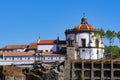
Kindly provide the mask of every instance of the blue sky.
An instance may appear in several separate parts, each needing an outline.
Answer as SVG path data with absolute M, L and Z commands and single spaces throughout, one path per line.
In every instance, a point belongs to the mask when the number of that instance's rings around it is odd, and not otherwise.
M 42 40 L 43 39 L 56 39 L 58 33 L 60 37 L 60 39 L 65 39 L 64 31 L 68 28 L 72 28 L 81 23 L 81 19 L 83 16 L 84 11 L 88 19 L 88 23 L 92 25 L 97 28 L 102 28 L 105 30 L 109 29 L 113 30 L 118 31 L 120 30 L 120 0 L 0 0 L 0 47 L 2 47 L 6 45 L 17 44 L 28 44 L 32 42 L 36 42 L 38 38 L 39 33 Z M 117 41 L 118 40 L 115 40 L 115 44 L 118 44 Z M 107 44 L 108 44 L 106 40 L 105 42 Z

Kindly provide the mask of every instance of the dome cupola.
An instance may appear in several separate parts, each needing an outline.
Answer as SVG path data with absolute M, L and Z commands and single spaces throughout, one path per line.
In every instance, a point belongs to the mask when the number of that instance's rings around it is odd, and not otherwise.
M 88 24 L 86 16 L 85 18 L 84 16 L 81 20 L 81 24 L 80 24 L 73 28 L 73 30 L 77 31 L 80 30 L 91 30 L 92 31 L 96 29 L 92 26 L 93 25 Z

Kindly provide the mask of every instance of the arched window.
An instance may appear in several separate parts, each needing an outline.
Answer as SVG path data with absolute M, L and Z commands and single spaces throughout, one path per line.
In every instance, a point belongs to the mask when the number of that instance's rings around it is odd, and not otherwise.
M 99 47 L 99 40 L 97 38 L 95 42 L 96 47 Z

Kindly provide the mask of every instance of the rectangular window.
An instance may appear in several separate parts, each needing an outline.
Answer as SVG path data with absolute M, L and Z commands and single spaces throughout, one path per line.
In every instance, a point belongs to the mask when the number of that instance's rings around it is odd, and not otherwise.
M 61 57 L 58 58 L 61 59 Z
M 3 55 L 0 55 L 0 58 L 3 59 Z
M 44 60 L 47 58 L 43 57 Z
M 50 52 L 53 52 L 53 50 L 50 50 Z
M 82 47 L 86 47 L 86 39 L 81 39 Z
M 97 38 L 95 42 L 97 49 L 99 46 L 99 40 Z
M 53 60 L 53 57 L 51 57 L 51 60 Z
M 20 57 L 20 60 L 22 60 L 22 57 Z
M 44 50 L 47 52 L 48 52 L 48 50 Z
M 12 60 L 14 60 L 14 57 L 12 57 Z

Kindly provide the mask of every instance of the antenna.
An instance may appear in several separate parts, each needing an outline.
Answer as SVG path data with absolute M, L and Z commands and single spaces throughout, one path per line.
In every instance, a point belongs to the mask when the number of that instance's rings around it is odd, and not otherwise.
M 57 33 L 57 40 L 59 40 L 59 33 Z
M 59 33 L 57 33 L 57 36 L 59 36 Z
M 40 38 L 40 34 L 39 32 L 38 39 L 39 41 Z
M 38 38 L 37 43 L 41 42 L 40 41 L 40 34 L 38 34 Z

